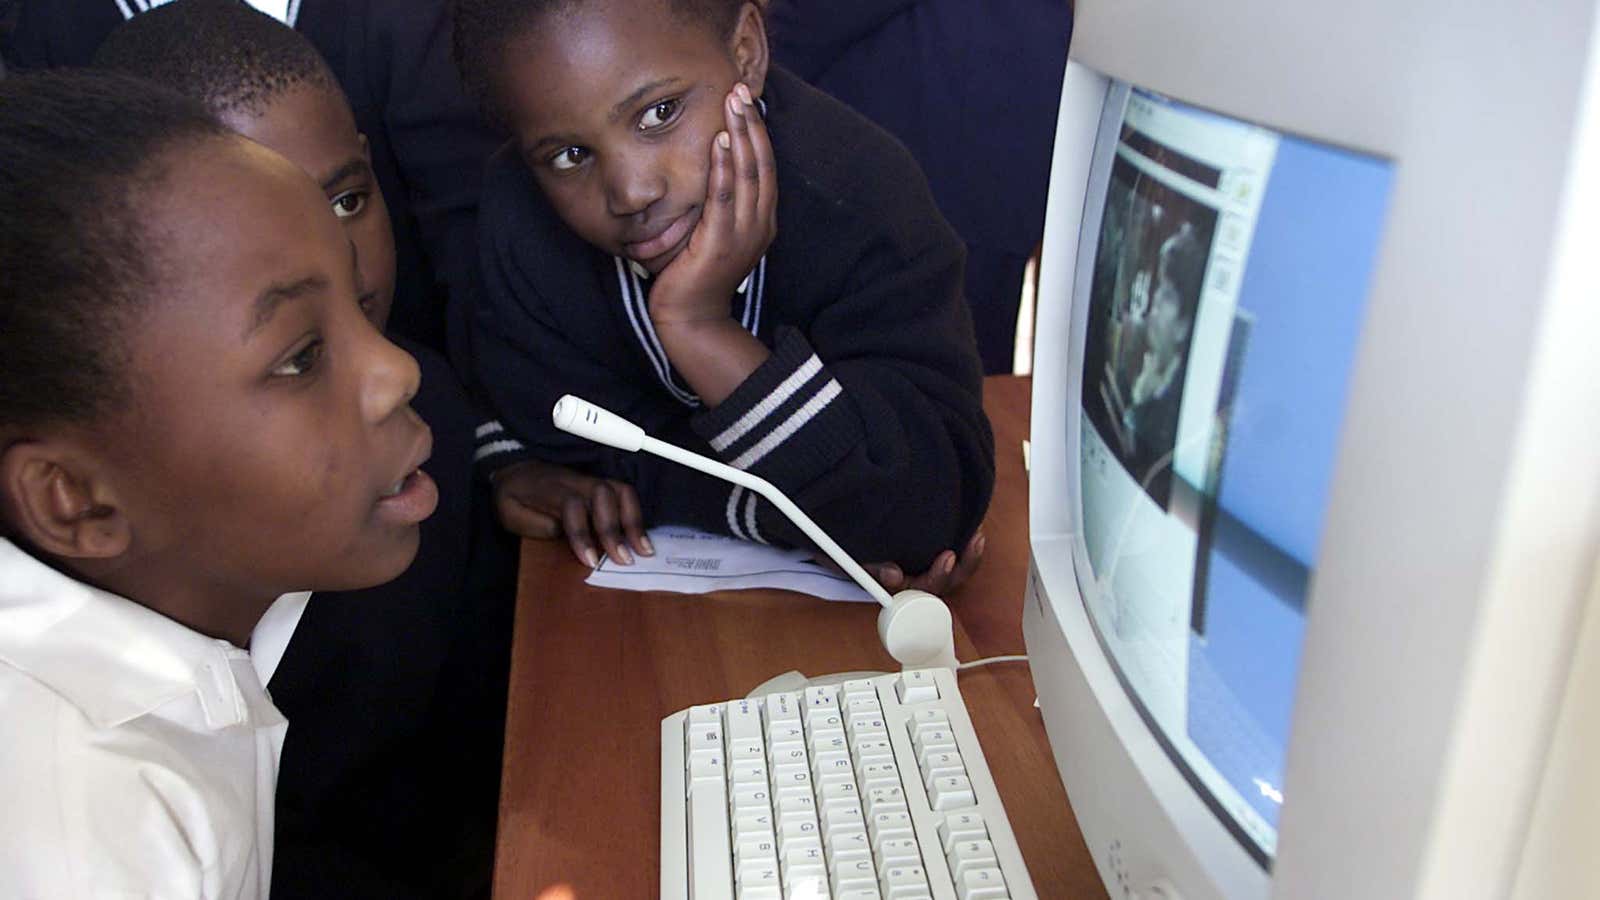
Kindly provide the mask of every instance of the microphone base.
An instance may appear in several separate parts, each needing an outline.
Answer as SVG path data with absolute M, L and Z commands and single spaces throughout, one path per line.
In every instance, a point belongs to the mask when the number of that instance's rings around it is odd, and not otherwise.
M 890 604 L 881 611 L 878 620 L 878 631 L 885 649 L 905 669 L 942 667 L 954 670 L 959 665 L 954 652 L 953 621 L 949 608 L 937 597 L 921 590 L 902 590 L 894 595 Z

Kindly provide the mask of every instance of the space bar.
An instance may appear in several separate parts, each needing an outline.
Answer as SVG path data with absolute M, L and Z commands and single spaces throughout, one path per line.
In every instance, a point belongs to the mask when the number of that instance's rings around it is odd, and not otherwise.
M 703 778 L 692 781 L 688 803 L 689 873 L 691 900 L 729 900 L 733 899 L 732 866 L 726 788 L 720 778 Z

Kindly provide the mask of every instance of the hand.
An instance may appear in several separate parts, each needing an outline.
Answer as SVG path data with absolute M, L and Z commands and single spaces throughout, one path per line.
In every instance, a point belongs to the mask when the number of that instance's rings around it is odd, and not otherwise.
M 652 557 L 654 549 L 644 532 L 641 506 L 634 488 L 625 482 L 589 476 L 564 467 L 530 460 L 503 468 L 493 476 L 495 506 L 505 529 L 528 538 L 553 539 L 565 534 L 575 557 L 593 569 L 601 562 L 595 538 L 614 562 L 627 566 L 634 561 L 631 550 Z
M 650 293 L 650 316 L 657 326 L 729 319 L 732 294 L 742 279 L 753 269 L 776 235 L 776 167 L 770 139 L 748 88 L 740 82 L 725 98 L 723 112 L 727 128 L 713 137 L 707 191 L 700 217 L 683 251 L 657 276 Z
M 986 539 L 981 530 L 974 534 L 960 554 L 948 549 L 937 555 L 927 571 L 908 578 L 895 563 L 869 564 L 864 567 L 891 593 L 909 589 L 921 590 L 942 598 L 955 591 L 970 578 L 980 565 L 986 545 Z
M 975 533 L 959 556 L 953 550 L 946 550 L 937 555 L 927 571 L 908 578 L 896 563 L 865 563 L 862 567 L 890 593 L 908 589 L 921 590 L 942 598 L 965 583 L 980 565 L 986 544 L 986 539 L 981 530 Z M 845 574 L 830 558 L 820 554 L 813 561 L 839 574 Z

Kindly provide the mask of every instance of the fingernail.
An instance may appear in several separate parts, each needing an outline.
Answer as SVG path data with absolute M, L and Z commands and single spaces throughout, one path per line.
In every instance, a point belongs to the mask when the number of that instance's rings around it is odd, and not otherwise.
M 941 567 L 941 573 L 948 574 L 953 570 L 955 563 L 954 555 L 947 554 L 943 556 Z
M 626 546 L 619 546 L 617 552 L 621 559 L 621 563 L 625 565 L 631 565 L 634 561 L 632 554 Z
M 975 542 L 974 547 L 975 552 L 982 553 L 986 545 L 986 535 L 980 534 Z
M 641 542 L 644 554 L 648 556 L 653 556 L 655 552 L 653 544 L 647 536 L 641 536 Z
M 731 148 L 731 140 L 730 135 L 725 131 L 717 133 L 716 140 L 718 146 L 725 150 Z
M 584 551 L 584 562 L 592 569 L 598 567 L 600 561 L 597 553 L 593 548 L 589 548 Z
M 744 104 L 736 97 L 730 97 L 728 100 L 728 107 L 731 112 L 738 116 L 742 116 L 744 111 Z
M 750 91 L 744 83 L 738 83 L 735 88 L 735 92 L 745 105 L 753 105 L 753 99 Z

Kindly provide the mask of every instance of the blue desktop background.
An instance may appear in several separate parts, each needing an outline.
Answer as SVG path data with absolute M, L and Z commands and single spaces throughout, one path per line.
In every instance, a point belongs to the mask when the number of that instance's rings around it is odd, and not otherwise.
M 1189 738 L 1275 829 L 1280 806 L 1261 785 L 1281 791 L 1292 703 L 1304 632 L 1305 589 L 1313 580 L 1349 382 L 1391 182 L 1389 162 L 1286 136 L 1281 138 L 1257 219 L 1238 300 L 1238 309 L 1250 319 L 1248 344 L 1238 376 L 1216 502 L 1221 512 L 1285 555 L 1304 576 L 1295 584 L 1258 576 L 1259 566 L 1214 545 L 1199 549 L 1206 559 L 1204 634 L 1191 632 L 1187 705 Z

